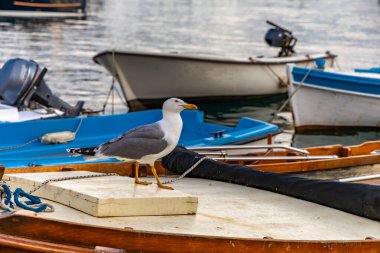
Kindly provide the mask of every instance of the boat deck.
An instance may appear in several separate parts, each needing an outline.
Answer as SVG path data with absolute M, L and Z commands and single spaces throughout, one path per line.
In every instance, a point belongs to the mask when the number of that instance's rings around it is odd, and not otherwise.
M 60 221 L 86 224 L 104 227 L 133 230 L 141 230 L 153 232 L 165 232 L 169 233 L 233 237 L 244 238 L 267 238 L 297 240 L 363 240 L 368 237 L 380 238 L 380 222 L 364 218 L 344 212 L 309 202 L 262 190 L 236 185 L 203 179 L 185 178 L 171 185 L 176 189 L 190 194 L 198 196 L 198 211 L 196 215 L 154 216 L 97 218 L 54 202 L 46 201 L 54 205 L 56 211 L 52 213 L 38 213 L 37 216 Z M 147 186 L 137 185 L 135 189 L 137 191 L 142 187 L 158 187 L 155 185 Z M 151 182 L 153 178 L 148 178 Z

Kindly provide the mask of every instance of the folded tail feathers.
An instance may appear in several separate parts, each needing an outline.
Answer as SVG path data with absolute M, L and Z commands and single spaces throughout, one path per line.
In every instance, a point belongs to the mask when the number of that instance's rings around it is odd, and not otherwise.
M 72 148 L 66 149 L 67 152 L 77 154 L 85 155 L 90 156 L 94 156 L 96 152 L 96 147 L 92 147 L 88 148 Z

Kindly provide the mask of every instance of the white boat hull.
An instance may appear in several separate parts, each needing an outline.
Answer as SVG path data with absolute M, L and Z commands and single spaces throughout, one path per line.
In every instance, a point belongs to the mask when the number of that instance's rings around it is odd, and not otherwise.
M 307 85 L 302 85 L 293 97 L 291 104 L 293 109 L 295 127 L 300 127 L 305 126 L 313 127 L 323 126 L 338 126 L 367 127 L 380 127 L 380 96 L 372 97 L 329 90 L 320 89 Z M 294 90 L 295 86 L 293 84 L 289 90 L 290 94 Z
M 289 87 L 289 94 L 294 120 L 294 127 L 299 130 L 314 129 L 330 127 L 380 127 L 380 95 L 357 92 L 353 91 L 320 86 L 307 83 L 294 82 L 293 79 Z M 289 77 L 292 75 L 289 72 Z
M 164 99 L 170 97 L 193 98 L 214 98 L 219 97 L 223 99 L 234 97 L 261 96 L 287 93 L 285 64 L 289 62 L 295 62 L 301 66 L 312 66 L 314 59 L 319 58 L 328 58 L 328 63 L 331 67 L 334 56 L 326 54 L 306 55 L 278 58 L 263 58 L 240 60 L 218 58 L 186 56 L 173 54 L 153 54 L 125 52 L 104 52 L 94 57 L 95 61 L 101 64 L 111 73 L 118 78 L 127 101 Z

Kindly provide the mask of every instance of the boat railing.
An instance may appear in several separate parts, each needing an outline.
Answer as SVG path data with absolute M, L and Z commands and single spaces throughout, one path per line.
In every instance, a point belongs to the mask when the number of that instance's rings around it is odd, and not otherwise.
M 337 181 L 342 182 L 356 182 L 368 180 L 378 179 L 380 178 L 380 174 L 375 174 L 373 175 L 369 175 L 359 176 L 347 178 L 342 178 L 337 180 Z
M 334 155 L 313 156 L 230 156 L 226 155 L 228 156 L 214 157 L 209 157 L 214 160 L 219 161 L 274 161 L 278 160 L 295 161 L 315 160 L 332 159 L 338 158 L 338 156 Z
M 267 145 L 235 145 L 213 146 L 191 147 L 187 148 L 190 150 L 209 157 L 210 158 L 217 161 L 277 161 L 281 160 L 292 161 L 319 160 L 326 159 L 335 159 L 339 157 L 336 155 L 310 155 L 308 151 L 303 149 L 296 148 L 284 145 L 274 144 L 269 144 Z M 266 149 L 267 153 L 261 156 L 257 155 L 243 155 L 234 153 L 229 155 L 228 151 L 245 150 L 253 150 L 255 149 Z M 301 155 L 297 155 L 287 156 L 286 155 L 280 156 L 268 156 L 269 152 L 275 149 L 281 149 L 291 151 Z
M 291 151 L 307 156 L 309 155 L 309 152 L 306 150 L 293 147 L 279 144 L 270 144 L 266 145 L 231 145 L 211 146 L 187 147 L 189 148 L 186 149 L 200 153 L 204 151 L 219 151 L 240 150 L 244 150 L 263 149 L 271 150 L 276 149 L 282 149 Z M 221 155 L 223 154 L 222 152 Z

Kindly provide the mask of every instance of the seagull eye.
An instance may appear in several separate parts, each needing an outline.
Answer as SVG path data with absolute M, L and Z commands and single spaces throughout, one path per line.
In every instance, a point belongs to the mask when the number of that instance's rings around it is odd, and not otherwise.
M 180 101 L 176 100 L 174 101 L 177 103 Z

